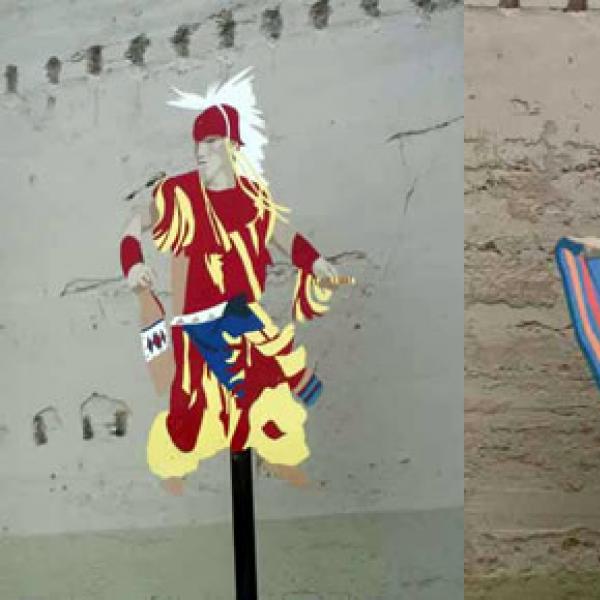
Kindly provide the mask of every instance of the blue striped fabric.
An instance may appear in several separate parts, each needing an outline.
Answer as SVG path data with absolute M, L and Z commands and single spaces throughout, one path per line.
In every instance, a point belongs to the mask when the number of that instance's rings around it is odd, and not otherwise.
M 563 289 L 577 341 L 585 357 L 596 384 L 600 389 L 600 257 L 589 257 L 585 255 L 583 245 L 566 238 L 561 238 L 555 246 L 555 259 L 562 279 Z
M 323 386 L 321 381 L 313 374 L 307 385 L 304 388 L 298 395 L 304 404 L 308 407 L 314 406 L 316 403 L 322 392 Z

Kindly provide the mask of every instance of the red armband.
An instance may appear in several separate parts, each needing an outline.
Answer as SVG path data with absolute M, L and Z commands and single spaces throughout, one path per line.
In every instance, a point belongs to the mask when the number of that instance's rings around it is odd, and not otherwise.
M 314 262 L 320 257 L 320 253 L 300 234 L 296 233 L 292 243 L 291 256 L 292 263 L 298 268 L 310 273 L 312 272 Z
M 130 269 L 136 264 L 143 262 L 143 256 L 140 241 L 133 236 L 127 235 L 122 239 L 120 249 L 120 258 L 123 274 L 127 277 Z

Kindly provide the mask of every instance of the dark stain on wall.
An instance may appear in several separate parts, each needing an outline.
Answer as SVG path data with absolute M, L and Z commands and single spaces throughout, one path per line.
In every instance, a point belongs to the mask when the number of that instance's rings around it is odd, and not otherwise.
M 33 419 L 34 435 L 34 440 L 37 445 L 41 445 L 46 444 L 48 440 L 46 428 L 44 418 L 40 415 L 35 415 Z
M 48 60 L 46 64 L 46 71 L 47 77 L 49 82 L 55 85 L 59 83 L 62 64 L 60 60 L 55 56 L 51 56 Z
M 361 6 L 364 11 L 369 15 L 375 17 L 380 17 L 381 13 L 379 6 L 379 0 L 361 0 Z
M 219 46 L 222 48 L 231 48 L 234 46 L 235 38 L 235 22 L 232 10 L 228 9 L 222 9 L 216 16 L 219 39 L 220 39 Z
M 565 12 L 571 12 L 584 11 L 588 8 L 587 4 L 587 0 L 569 0 L 567 7 L 565 8 Z
M 35 445 L 44 445 L 48 443 L 48 433 L 59 429 L 62 424 L 57 411 L 54 407 L 46 407 L 34 415 L 33 420 L 33 434 Z
M 127 422 L 128 412 L 124 410 L 117 410 L 115 413 L 115 423 L 113 431 L 113 434 L 118 437 L 122 437 L 126 435 L 127 429 Z
M 82 435 L 84 440 L 90 440 L 96 437 L 123 437 L 127 434 L 128 420 L 130 411 L 127 405 L 124 401 L 94 392 L 81 404 L 80 413 L 81 411 Z
M 87 73 L 94 75 L 98 75 L 102 72 L 103 66 L 103 58 L 102 54 L 103 48 L 101 45 L 93 45 L 88 48 L 86 52 L 87 62 Z
M 18 70 L 16 65 L 11 64 L 6 66 L 5 72 L 6 88 L 6 93 L 17 93 L 18 75 Z
M 262 12 L 261 21 L 261 31 L 268 39 L 276 40 L 280 38 L 283 28 L 283 20 L 281 14 L 280 7 L 278 6 L 272 9 L 266 9 Z
M 192 30 L 191 26 L 183 24 L 179 26 L 170 40 L 178 56 L 186 58 L 189 57 L 189 47 Z
M 430 14 L 436 11 L 439 11 L 447 9 L 462 3 L 462 0 L 413 0 L 413 3 L 426 14 Z
M 313 24 L 316 29 L 323 29 L 327 27 L 330 15 L 332 11 L 328 0 L 319 0 L 311 6 L 309 14 Z
M 85 415 L 82 419 L 82 423 L 83 437 L 84 440 L 89 440 L 93 439 L 94 435 L 93 429 L 91 423 L 91 419 L 89 415 Z
M 149 38 L 144 34 L 140 34 L 131 40 L 129 47 L 125 53 L 125 57 L 133 64 L 137 66 L 143 66 L 145 53 L 150 44 Z

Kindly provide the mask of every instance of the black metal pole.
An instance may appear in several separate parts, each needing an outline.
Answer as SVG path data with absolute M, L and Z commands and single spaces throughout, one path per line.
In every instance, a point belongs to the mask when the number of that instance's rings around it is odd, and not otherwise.
M 258 600 L 254 511 L 252 472 L 252 460 L 251 449 L 240 452 L 231 452 L 231 472 L 233 519 L 233 533 L 236 589 L 236 600 Z

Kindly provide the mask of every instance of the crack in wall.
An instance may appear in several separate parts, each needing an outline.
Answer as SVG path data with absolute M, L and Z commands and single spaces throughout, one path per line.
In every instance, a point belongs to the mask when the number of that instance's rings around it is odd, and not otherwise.
M 527 100 L 516 97 L 510 99 L 510 101 L 513 107 L 518 114 L 523 114 L 528 116 L 532 116 L 540 114 L 541 110 L 541 106 L 539 102 L 535 101 L 533 103 Z
M 542 322 L 536 319 L 532 319 L 528 320 L 522 320 L 513 326 L 517 329 L 536 330 L 545 330 L 552 331 L 558 333 L 564 333 L 565 331 L 573 329 L 572 323 L 561 327 L 555 327 Z
M 148 179 L 146 183 L 129 193 L 124 197 L 124 200 L 127 201 L 133 200 L 136 196 L 147 189 L 152 187 L 162 179 L 166 177 L 166 172 L 160 171 Z
M 489 252 L 502 256 L 502 252 L 498 246 L 496 239 L 486 241 L 477 243 L 468 240 L 464 242 L 464 250 L 467 251 L 475 250 L 482 253 Z
M 99 288 L 108 285 L 120 282 L 124 279 L 121 277 L 108 277 L 106 278 L 76 278 L 66 283 L 62 291 L 60 292 L 59 297 L 85 292 Z
M 422 135 L 448 127 L 454 123 L 464 119 L 464 115 L 461 115 L 424 128 L 407 130 L 398 132 L 387 138 L 386 142 L 402 139 L 406 137 L 410 137 Z
M 406 215 L 408 210 L 409 204 L 414 194 L 416 187 L 417 181 L 416 177 L 407 191 L 405 195 L 404 211 L 404 215 Z
M 347 260 L 356 260 L 360 261 L 368 259 L 368 255 L 365 252 L 356 250 L 352 250 L 350 251 L 346 251 L 333 255 L 328 256 L 327 259 L 330 262 L 335 265 L 342 264 Z

